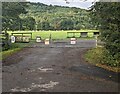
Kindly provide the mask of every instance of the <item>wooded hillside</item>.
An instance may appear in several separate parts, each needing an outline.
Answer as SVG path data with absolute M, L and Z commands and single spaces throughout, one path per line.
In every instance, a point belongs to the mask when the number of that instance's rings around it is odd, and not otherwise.
M 28 12 L 26 13 L 22 13 L 19 15 L 19 19 L 17 18 L 16 20 L 14 17 L 14 21 L 9 24 L 9 27 L 8 24 L 10 22 L 6 22 L 7 25 L 7 30 L 70 30 L 91 29 L 95 29 L 96 25 L 93 24 L 90 17 L 90 13 L 87 10 L 73 7 L 74 8 L 66 7 L 56 6 L 41 4 L 43 3 L 25 3 L 25 1 L 23 5 L 23 3 L 18 4 L 20 8 L 21 7 L 23 8 Z M 17 10 L 18 6 L 17 8 L 14 1 L 14 3 L 10 3 L 4 2 L 2 6 L 7 5 L 9 6 L 8 10 L 6 7 L 3 7 L 3 14 L 5 9 L 8 14 L 9 12 L 11 8 L 13 13 L 14 11 L 12 10 Z M 7 14 L 7 16 L 9 16 L 11 15 Z M 3 24 L 3 28 L 5 25 L 5 24 Z M 14 12 L 13 14 L 15 14 Z M 7 19 L 9 19 L 8 17 Z M 4 31 L 4 28 L 3 29 Z

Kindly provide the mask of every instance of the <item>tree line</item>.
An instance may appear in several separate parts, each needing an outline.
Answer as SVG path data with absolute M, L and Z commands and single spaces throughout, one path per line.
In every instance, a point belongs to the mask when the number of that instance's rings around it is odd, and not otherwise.
M 73 8 L 57 6 L 47 5 L 41 3 L 19 2 L 3 2 L 2 5 L 2 12 L 3 10 L 2 19 L 2 30 L 13 30 L 11 31 L 20 30 L 72 30 L 89 29 L 97 29 L 95 24 L 92 21 L 90 16 L 90 12 L 84 9 L 77 8 L 73 7 Z

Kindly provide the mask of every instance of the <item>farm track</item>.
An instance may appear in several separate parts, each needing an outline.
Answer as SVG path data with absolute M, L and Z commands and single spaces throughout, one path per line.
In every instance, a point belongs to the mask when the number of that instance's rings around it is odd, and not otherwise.
M 117 74 L 112 72 L 110 72 L 92 65 L 86 62 L 83 57 L 84 53 L 90 48 L 95 46 L 95 45 L 94 41 L 91 41 L 87 40 L 86 43 L 80 45 L 84 47 L 65 47 L 65 46 L 64 42 L 61 47 L 52 47 L 48 46 L 44 47 L 38 46 L 41 44 L 36 43 L 27 48 L 25 48 L 21 51 L 18 53 L 11 56 L 4 61 L 3 62 L 2 74 L 3 80 L 2 88 L 3 92 L 117 92 L 118 90 Z

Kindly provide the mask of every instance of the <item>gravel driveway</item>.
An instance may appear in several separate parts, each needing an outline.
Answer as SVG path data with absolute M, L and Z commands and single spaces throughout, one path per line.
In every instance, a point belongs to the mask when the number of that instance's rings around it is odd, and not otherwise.
M 95 41 L 86 40 L 86 45 L 83 40 L 84 47 L 82 44 L 81 47 L 75 46 L 77 47 L 71 46 L 63 46 L 56 47 L 58 46 L 39 47 L 40 44 L 36 43 L 31 47 L 25 48 L 18 53 L 10 56 L 10 57 L 3 61 L 2 76 L 3 76 L 2 87 L 3 92 L 117 92 L 118 90 L 117 74 L 112 72 L 107 71 L 101 68 L 99 68 L 86 62 L 83 58 L 84 52 L 90 48 L 95 46 Z

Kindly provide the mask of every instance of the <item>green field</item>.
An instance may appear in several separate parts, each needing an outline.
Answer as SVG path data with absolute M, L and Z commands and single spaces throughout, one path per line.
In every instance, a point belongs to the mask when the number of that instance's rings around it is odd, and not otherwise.
M 67 37 L 67 32 L 84 32 L 88 32 L 88 37 L 93 37 L 93 32 L 100 32 L 97 30 L 73 30 L 69 31 L 71 30 L 67 31 L 61 31 L 63 30 L 59 31 L 17 31 L 11 32 L 13 31 L 8 31 L 9 35 L 11 35 L 11 33 L 27 33 L 29 32 L 32 33 L 32 39 L 36 39 L 36 36 L 39 36 L 43 39 L 49 38 L 49 37 L 51 33 L 51 38 L 54 39 L 66 39 Z M 80 35 L 81 34 L 77 33 L 75 35 L 75 37 L 79 37 Z M 29 34 L 27 35 L 27 34 L 25 36 L 31 36 Z M 73 34 L 69 35 L 69 36 L 73 36 L 71 35 Z M 17 35 L 18 34 L 16 34 L 16 35 Z

